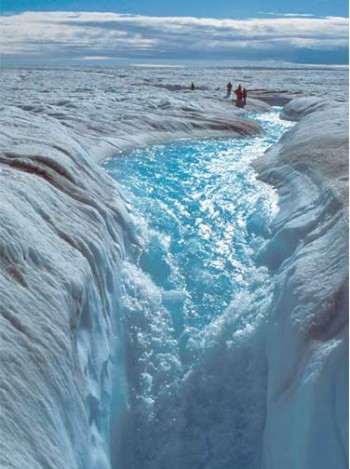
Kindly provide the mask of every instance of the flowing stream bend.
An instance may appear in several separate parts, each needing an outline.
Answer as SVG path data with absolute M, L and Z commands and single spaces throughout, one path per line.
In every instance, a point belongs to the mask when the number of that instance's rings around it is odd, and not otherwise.
M 264 330 L 273 288 L 273 280 L 267 268 L 258 264 L 257 254 L 269 236 L 269 224 L 278 209 L 278 200 L 274 189 L 260 181 L 250 163 L 278 140 L 292 124 L 279 118 L 279 108 L 253 117 L 263 128 L 261 135 L 247 139 L 183 141 L 139 149 L 105 163 L 107 171 L 121 186 L 130 205 L 137 241 L 131 248 L 123 269 L 122 310 L 125 386 L 124 395 L 126 409 L 114 422 L 111 437 L 113 467 L 145 469 L 200 469 L 234 469 L 259 467 L 266 400 L 266 367 L 264 357 Z

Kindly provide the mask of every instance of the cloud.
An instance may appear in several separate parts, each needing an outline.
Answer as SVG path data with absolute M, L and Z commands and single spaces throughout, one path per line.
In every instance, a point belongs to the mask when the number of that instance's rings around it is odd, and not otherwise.
M 277 17 L 253 18 L 242 20 L 186 17 L 154 17 L 96 12 L 25 12 L 25 13 L 0 17 L 0 28 L 1 32 L 0 51 L 4 60 L 22 62 L 51 61 L 65 59 L 76 61 L 126 59 L 130 60 L 141 59 L 153 60 L 182 59 L 207 59 L 216 60 L 232 58 L 260 58 L 277 58 L 284 60 L 298 54 L 303 49 L 320 51 L 345 50 L 348 46 L 348 19 L 341 17 L 314 18 L 310 16 L 289 14 Z
M 292 18 L 299 17 L 303 18 L 301 17 L 311 18 L 316 16 L 314 14 L 296 13 L 287 13 L 269 12 L 258 12 L 259 15 L 264 16 L 286 17 L 290 17 Z

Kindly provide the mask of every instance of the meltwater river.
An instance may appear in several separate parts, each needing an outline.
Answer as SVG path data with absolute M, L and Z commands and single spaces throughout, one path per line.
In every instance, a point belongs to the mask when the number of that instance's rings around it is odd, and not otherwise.
M 263 130 L 259 136 L 241 139 L 184 141 L 138 149 L 109 161 L 105 166 L 110 175 L 120 184 L 130 205 L 137 240 L 130 250 L 124 265 L 122 300 L 123 345 L 126 411 L 116 418 L 111 437 L 113 467 L 145 469 L 215 469 L 247 469 L 259 467 L 265 412 L 266 373 L 264 357 L 264 325 L 273 289 L 273 279 L 265 267 L 258 264 L 258 253 L 269 235 L 269 224 L 278 209 L 277 195 L 271 187 L 258 180 L 251 162 L 279 139 L 292 124 L 280 119 L 277 107 L 272 112 L 249 116 L 261 123 Z

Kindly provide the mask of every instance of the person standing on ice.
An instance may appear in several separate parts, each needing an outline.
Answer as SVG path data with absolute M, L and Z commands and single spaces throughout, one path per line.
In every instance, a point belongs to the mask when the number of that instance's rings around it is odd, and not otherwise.
M 242 90 L 242 96 L 243 106 L 245 106 L 246 105 L 247 91 L 245 87 Z
M 240 107 L 240 108 L 244 107 L 243 102 L 243 93 L 241 84 L 240 83 L 235 91 L 236 97 L 236 107 Z
M 226 98 L 229 98 L 231 96 L 232 88 L 233 87 L 231 82 L 230 81 L 227 85 L 227 93 Z
M 191 84 L 190 90 L 191 88 L 191 91 L 194 91 L 195 90 L 195 86 L 193 82 Z

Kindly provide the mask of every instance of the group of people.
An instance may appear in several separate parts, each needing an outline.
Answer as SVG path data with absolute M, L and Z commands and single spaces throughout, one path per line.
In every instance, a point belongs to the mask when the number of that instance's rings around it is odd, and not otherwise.
M 236 107 L 244 108 L 246 104 L 247 96 L 247 91 L 240 83 L 237 88 L 234 92 L 236 96 Z M 227 87 L 227 93 L 226 98 L 230 98 L 232 91 L 233 86 L 231 82 L 228 82 Z M 190 88 L 193 92 L 196 88 L 194 83 L 192 82 Z
M 236 106 L 242 108 L 246 105 L 247 93 L 247 91 L 240 83 L 237 88 L 234 92 L 236 96 Z M 226 97 L 228 98 L 231 96 L 232 90 L 233 87 L 231 82 L 230 81 L 227 85 L 227 93 Z

